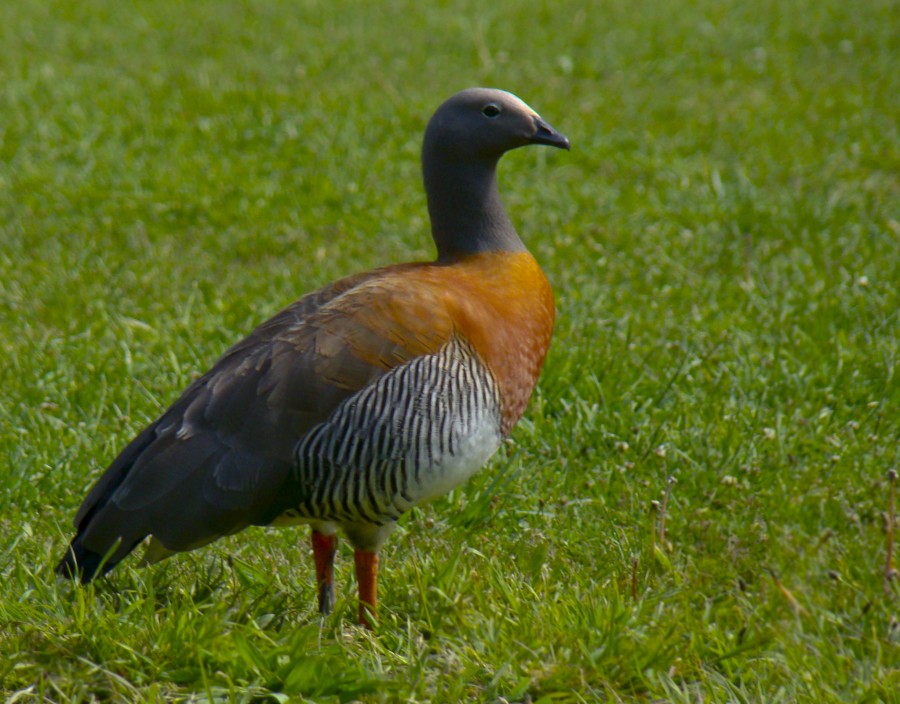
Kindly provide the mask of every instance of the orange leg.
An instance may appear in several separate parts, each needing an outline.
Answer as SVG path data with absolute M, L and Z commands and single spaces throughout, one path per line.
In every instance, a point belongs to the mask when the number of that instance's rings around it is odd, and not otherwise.
M 332 610 L 334 602 L 333 568 L 337 542 L 337 536 L 328 536 L 313 530 L 312 535 L 312 545 L 317 579 L 319 611 L 323 615 L 329 614 Z
M 379 559 L 377 554 L 359 550 L 355 550 L 354 557 L 356 574 L 359 591 L 359 606 L 358 617 L 360 624 L 372 630 L 377 608 L 377 576 Z

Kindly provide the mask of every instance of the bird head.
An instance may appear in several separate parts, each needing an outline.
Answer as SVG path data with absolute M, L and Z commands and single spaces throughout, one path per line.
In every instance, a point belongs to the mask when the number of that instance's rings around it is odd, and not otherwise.
M 458 161 L 497 159 L 507 151 L 532 144 L 546 145 L 566 149 L 570 148 L 569 140 L 556 130 L 523 101 L 511 93 L 497 89 L 471 88 L 456 94 L 444 102 L 433 115 L 426 130 L 425 145 L 441 153 L 443 158 Z

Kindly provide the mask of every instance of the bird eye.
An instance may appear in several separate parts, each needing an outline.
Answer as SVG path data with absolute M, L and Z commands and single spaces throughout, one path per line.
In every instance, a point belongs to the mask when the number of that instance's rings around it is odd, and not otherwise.
M 482 114 L 491 119 L 493 119 L 499 116 L 501 112 L 501 108 L 497 104 L 493 103 L 487 103 L 482 110 Z

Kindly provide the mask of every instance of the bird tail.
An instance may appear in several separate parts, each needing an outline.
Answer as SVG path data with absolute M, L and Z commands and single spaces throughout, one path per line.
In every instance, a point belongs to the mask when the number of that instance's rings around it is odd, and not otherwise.
M 143 539 L 143 535 L 137 538 L 133 534 L 124 539 L 132 541 L 126 550 L 121 550 L 123 537 L 118 537 L 101 553 L 84 546 L 84 540 L 93 522 L 100 517 L 112 496 L 125 479 L 140 455 L 153 441 L 158 422 L 149 426 L 125 448 L 90 490 L 75 518 L 76 534 L 56 568 L 56 572 L 63 577 L 78 580 L 84 584 L 104 575 L 116 566 Z M 106 542 L 110 533 L 114 534 L 123 529 L 121 524 L 105 531 L 99 540 L 96 535 L 92 540 L 93 544 Z
M 67 578 L 79 580 L 82 584 L 86 584 L 96 578 L 104 575 L 116 566 L 121 558 L 113 560 L 111 557 L 118 547 L 118 543 L 114 544 L 106 555 L 96 552 L 85 547 L 82 542 L 80 532 L 72 541 L 56 568 L 57 574 Z

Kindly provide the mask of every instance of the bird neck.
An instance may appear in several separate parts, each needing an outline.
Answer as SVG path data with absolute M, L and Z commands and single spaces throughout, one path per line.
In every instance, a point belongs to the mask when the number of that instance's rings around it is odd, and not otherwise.
M 526 250 L 503 206 L 498 190 L 496 173 L 497 159 L 472 162 L 461 162 L 425 151 L 423 155 L 423 171 L 433 237 L 437 247 L 439 261 L 451 261 L 467 255 L 489 252 L 506 251 L 518 252 Z

